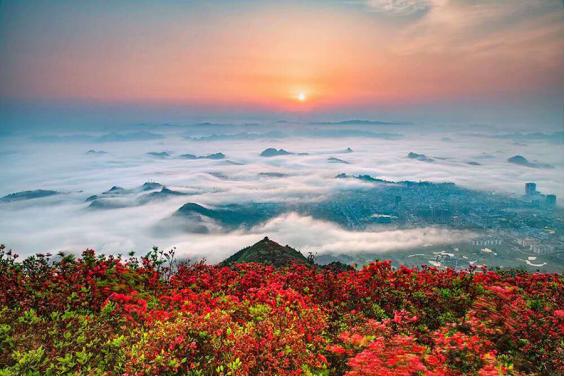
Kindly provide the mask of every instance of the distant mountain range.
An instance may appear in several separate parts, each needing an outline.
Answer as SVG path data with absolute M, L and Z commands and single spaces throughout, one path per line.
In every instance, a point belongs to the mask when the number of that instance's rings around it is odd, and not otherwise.
M 265 157 L 269 157 L 286 155 L 294 154 L 283 149 L 269 148 L 268 148 L 261 152 L 260 156 Z
M 335 157 L 330 157 L 326 160 L 330 163 L 336 163 L 349 164 L 349 162 Z
M 266 221 L 282 213 L 284 206 L 276 203 L 252 203 L 230 204 L 212 208 L 205 207 L 196 203 L 190 202 L 185 204 L 175 212 L 174 217 L 181 219 L 201 220 L 203 217 L 211 219 L 219 223 L 224 227 L 234 229 L 241 226 L 246 227 L 250 227 Z
M 55 195 L 60 194 L 58 191 L 48 190 L 42 190 L 40 189 L 38 190 L 23 191 L 9 194 L 0 198 L 0 202 L 10 202 L 26 200 L 41 198 Z
M 108 153 L 102 150 L 97 150 L 91 149 L 86 152 L 87 155 L 103 155 Z
M 145 154 L 152 157 L 163 158 L 170 157 L 170 154 L 167 152 L 149 152 Z
M 394 122 L 374 120 L 352 119 L 350 120 L 337 121 L 319 122 L 312 122 L 309 124 L 316 125 L 397 125 L 410 124 L 405 122 Z
M 431 162 L 435 161 L 433 159 L 428 157 L 424 154 L 421 154 L 413 152 L 409 152 L 407 156 L 407 158 L 425 162 Z
M 217 160 L 225 159 L 226 155 L 220 152 L 216 152 L 218 153 L 214 153 L 206 155 L 202 155 L 198 156 L 193 154 L 181 154 L 178 158 L 190 160 L 204 159 Z M 149 152 L 145 154 L 152 157 L 161 158 L 167 158 L 172 157 L 171 153 L 162 151 L 164 152 Z
M 99 194 L 89 196 L 85 201 L 90 203 L 89 208 L 96 209 L 112 209 L 130 207 L 146 204 L 150 202 L 176 196 L 188 195 L 187 193 L 172 190 L 156 182 L 146 182 L 139 187 L 131 189 L 127 189 L 118 186 L 114 186 L 108 190 Z M 129 194 L 134 196 L 128 198 Z
M 515 155 L 507 159 L 507 162 L 514 164 L 528 167 L 533 168 L 542 168 L 546 169 L 548 168 L 552 168 L 552 166 L 548 164 L 536 162 L 532 162 L 527 159 L 523 156 L 519 155 Z
M 206 142 L 211 141 L 240 140 L 277 140 L 292 137 L 298 137 L 315 138 L 324 137 L 328 138 L 343 137 L 372 138 L 376 138 L 392 140 L 402 138 L 401 134 L 394 132 L 376 130 L 362 129 L 368 124 L 352 124 L 332 127 L 328 127 L 328 123 L 322 123 L 318 125 L 312 124 L 308 127 L 301 129 L 295 129 L 291 132 L 281 132 L 277 131 L 269 132 L 259 132 L 253 133 L 245 132 L 217 134 L 196 137 L 191 135 L 184 136 L 189 140 Z
M 296 153 L 287 151 L 283 149 L 278 149 L 270 147 L 262 151 L 260 154 L 261 157 L 272 157 L 276 156 L 293 155 L 297 155 L 301 156 L 308 155 L 308 153 Z
M 37 142 L 53 142 L 57 143 L 80 142 L 96 143 L 119 142 L 144 141 L 164 139 L 163 135 L 145 131 L 138 131 L 136 132 L 130 132 L 118 133 L 114 132 L 101 135 L 80 134 L 60 135 L 40 135 L 32 136 L 30 139 Z
M 218 153 L 214 153 L 206 155 L 198 156 L 197 156 L 193 154 L 184 154 L 180 156 L 180 158 L 193 160 L 196 159 L 209 159 L 216 160 L 223 159 L 226 157 L 223 153 L 219 152 Z

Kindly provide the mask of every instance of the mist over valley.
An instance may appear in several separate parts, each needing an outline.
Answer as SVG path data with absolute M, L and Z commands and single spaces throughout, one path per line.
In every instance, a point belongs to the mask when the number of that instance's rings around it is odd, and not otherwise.
M 90 130 L 70 133 L 58 130 L 41 133 L 13 132 L 2 137 L 2 179 L 0 183 L 0 227 L 4 243 L 24 256 L 40 251 L 79 252 L 87 247 L 108 253 L 149 250 L 153 246 L 176 249 L 179 256 L 216 262 L 265 236 L 317 256 L 322 261 L 364 262 L 378 257 L 409 264 L 456 264 L 458 268 L 470 264 L 560 270 L 559 257 L 562 253 L 562 215 L 563 191 L 563 145 L 555 142 L 563 133 L 548 132 L 531 135 L 496 128 L 470 134 L 463 127 L 437 128 L 415 124 L 356 120 L 328 122 L 289 122 L 162 124 L 134 124 L 112 132 Z M 528 181 L 537 183 L 538 196 L 524 197 L 524 186 Z M 546 204 L 546 194 L 556 194 L 555 205 Z M 515 163 L 515 155 L 526 156 L 528 163 Z M 549 249 L 541 252 L 537 245 L 543 243 Z

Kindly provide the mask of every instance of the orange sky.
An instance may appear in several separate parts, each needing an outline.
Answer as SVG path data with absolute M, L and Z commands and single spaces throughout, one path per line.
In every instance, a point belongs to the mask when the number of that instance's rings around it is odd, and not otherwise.
M 102 101 L 133 101 L 184 102 L 193 104 L 246 105 L 277 109 L 304 109 L 430 102 L 461 97 L 491 97 L 496 100 L 517 95 L 541 96 L 562 93 L 563 32 L 562 5 L 559 1 L 479 1 L 419 0 L 400 2 L 397 10 L 384 7 L 385 1 L 336 1 L 321 2 L 171 2 L 158 4 L 147 2 L 11 2 L 3 2 L 0 21 L 1 97 L 8 98 L 92 99 Z M 298 93 L 304 93 L 306 101 L 297 101 Z M 402 5 L 415 3 L 411 9 Z

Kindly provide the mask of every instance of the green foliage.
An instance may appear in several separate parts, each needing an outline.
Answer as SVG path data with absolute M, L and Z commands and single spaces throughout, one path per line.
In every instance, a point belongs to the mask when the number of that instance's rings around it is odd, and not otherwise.
M 12 355 L 12 359 L 16 362 L 11 366 L 0 370 L 0 375 L 38 375 L 43 374 L 41 367 L 45 359 L 45 351 L 42 345 L 36 349 L 27 351 L 21 351 L 15 350 Z

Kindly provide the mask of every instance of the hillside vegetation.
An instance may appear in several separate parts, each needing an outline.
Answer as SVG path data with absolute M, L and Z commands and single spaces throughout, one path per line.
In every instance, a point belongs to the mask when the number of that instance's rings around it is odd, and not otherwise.
M 260 241 L 251 246 L 244 248 L 231 256 L 221 263 L 223 265 L 231 265 L 235 263 L 262 263 L 271 264 L 277 267 L 288 265 L 292 263 L 301 264 L 312 264 L 312 261 L 308 260 L 302 253 L 288 246 L 289 245 L 283 246 L 265 237 Z
M 221 375 L 346 374 L 353 375 L 522 374 L 563 375 L 563 280 L 562 275 L 481 270 L 456 271 L 449 269 L 392 267 L 388 261 L 377 261 L 358 270 L 341 271 L 303 263 L 280 267 L 259 263 L 235 263 L 230 265 L 176 264 L 171 253 L 154 250 L 143 258 L 102 256 L 89 249 L 79 257 L 35 255 L 21 262 L 10 252 L 0 246 L 0 374 L 156 374 Z

